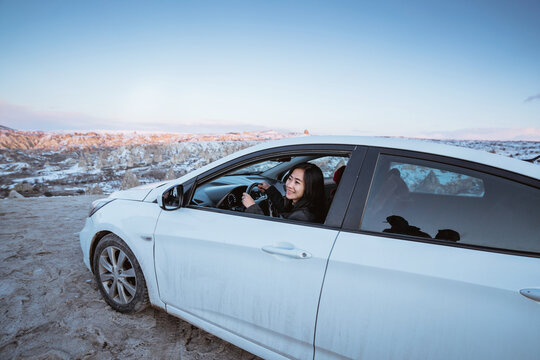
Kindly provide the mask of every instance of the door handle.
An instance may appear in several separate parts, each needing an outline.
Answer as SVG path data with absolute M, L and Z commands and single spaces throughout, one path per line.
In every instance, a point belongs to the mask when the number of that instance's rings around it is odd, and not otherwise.
M 285 256 L 300 259 L 306 259 L 311 258 L 312 255 L 308 252 L 307 251 L 295 248 L 290 248 L 271 246 L 265 246 L 261 249 L 267 253 Z
M 540 302 L 540 289 L 522 289 L 521 291 L 520 289 L 520 294 L 532 300 Z

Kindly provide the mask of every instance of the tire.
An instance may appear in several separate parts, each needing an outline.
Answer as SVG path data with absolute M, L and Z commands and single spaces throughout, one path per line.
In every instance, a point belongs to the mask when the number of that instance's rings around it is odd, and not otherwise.
M 101 239 L 96 248 L 94 253 L 93 264 L 94 275 L 101 293 L 105 301 L 115 310 L 122 313 L 134 313 L 143 310 L 149 303 L 146 285 L 143 273 L 137 260 L 133 253 L 125 243 L 117 236 L 113 234 L 108 234 Z

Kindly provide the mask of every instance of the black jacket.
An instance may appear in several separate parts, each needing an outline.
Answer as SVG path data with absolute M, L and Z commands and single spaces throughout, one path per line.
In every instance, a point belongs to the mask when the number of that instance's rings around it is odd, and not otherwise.
M 293 205 L 291 200 L 288 199 L 279 192 L 274 186 L 270 186 L 266 191 L 269 199 L 277 211 L 279 216 L 286 219 L 311 222 L 320 222 L 320 221 L 314 211 L 307 206 L 306 202 L 301 199 L 295 204 Z M 245 212 L 250 213 L 263 215 L 264 214 L 261 208 L 256 204 L 246 208 Z

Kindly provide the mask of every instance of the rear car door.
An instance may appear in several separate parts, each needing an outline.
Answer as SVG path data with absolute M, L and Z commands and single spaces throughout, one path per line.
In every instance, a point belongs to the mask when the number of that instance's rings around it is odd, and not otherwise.
M 540 354 L 540 181 L 480 165 L 443 157 L 393 150 L 371 149 L 366 159 L 341 232 L 331 254 L 320 302 L 315 342 L 315 358 L 389 359 L 393 358 L 430 359 L 507 359 L 511 358 L 538 359 Z

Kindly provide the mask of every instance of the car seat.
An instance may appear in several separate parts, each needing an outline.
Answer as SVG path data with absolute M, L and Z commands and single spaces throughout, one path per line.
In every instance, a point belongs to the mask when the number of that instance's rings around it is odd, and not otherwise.
M 362 225 L 362 229 L 378 231 L 382 231 L 387 217 L 394 215 L 402 215 L 398 208 L 402 208 L 402 205 L 407 203 L 409 193 L 409 189 L 405 182 L 401 177 L 401 173 L 398 169 L 394 168 L 387 172 L 382 181 L 374 180 L 381 185 L 376 188 L 373 195 L 370 195 L 368 206 Z
M 335 170 L 333 177 L 333 180 L 335 184 L 335 188 L 333 188 L 330 192 L 330 203 L 333 198 L 338 187 L 341 179 L 346 167 L 345 165 L 344 165 Z

